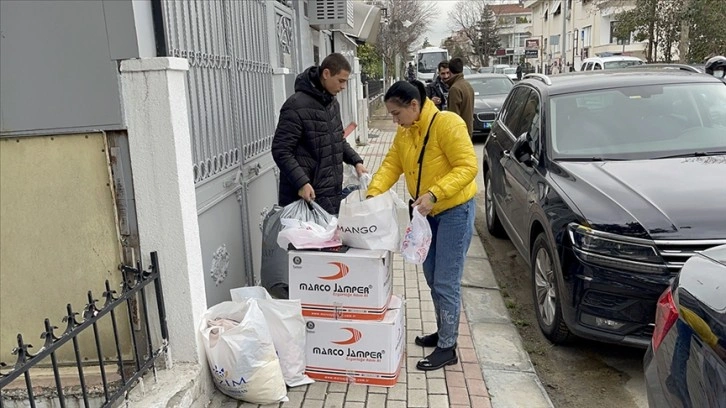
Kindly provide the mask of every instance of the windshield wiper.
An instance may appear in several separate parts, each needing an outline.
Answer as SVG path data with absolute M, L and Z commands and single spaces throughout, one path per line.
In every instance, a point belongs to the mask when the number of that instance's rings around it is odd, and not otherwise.
M 617 161 L 625 161 L 629 159 L 617 158 L 607 158 L 595 156 L 593 157 L 573 157 L 557 158 L 556 161 L 579 162 L 596 162 Z
M 708 152 L 704 151 L 698 151 L 694 152 L 690 152 L 670 155 L 661 156 L 652 158 L 653 159 L 663 159 L 676 158 L 699 157 L 703 157 L 717 155 L 726 154 L 726 151 L 712 151 Z

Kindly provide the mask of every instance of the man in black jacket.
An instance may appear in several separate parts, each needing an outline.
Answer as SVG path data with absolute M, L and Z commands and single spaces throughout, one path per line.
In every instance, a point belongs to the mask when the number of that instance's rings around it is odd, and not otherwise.
M 446 110 L 447 97 L 448 93 L 448 86 L 445 82 L 451 75 L 448 61 L 441 61 L 438 65 L 437 70 L 437 74 L 431 83 L 426 84 L 427 97 L 428 97 L 432 100 L 439 110 Z
M 338 214 L 342 195 L 343 169 L 344 162 L 355 166 L 359 175 L 367 171 L 361 158 L 345 140 L 339 104 L 335 97 L 340 92 L 346 88 L 351 69 L 350 65 L 343 55 L 334 53 L 325 58 L 319 67 L 310 67 L 297 77 L 295 84 L 295 94 L 288 98 L 281 108 L 279 120 L 272 144 L 272 155 L 281 172 L 279 191 L 279 205 L 284 206 L 302 198 L 309 202 L 314 200 L 330 214 Z

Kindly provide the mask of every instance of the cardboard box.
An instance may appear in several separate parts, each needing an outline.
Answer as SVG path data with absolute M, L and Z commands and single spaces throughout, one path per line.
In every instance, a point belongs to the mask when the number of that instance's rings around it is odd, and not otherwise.
M 393 295 L 390 307 L 382 321 L 340 320 L 306 318 L 306 374 L 316 380 L 393 387 L 397 382 L 404 356 L 405 333 L 404 312 L 401 299 Z
M 313 251 L 289 251 L 289 299 L 301 299 L 304 316 L 337 319 L 381 320 L 385 314 L 392 295 L 392 260 L 390 251 L 378 250 L 349 249 L 346 253 L 337 253 Z

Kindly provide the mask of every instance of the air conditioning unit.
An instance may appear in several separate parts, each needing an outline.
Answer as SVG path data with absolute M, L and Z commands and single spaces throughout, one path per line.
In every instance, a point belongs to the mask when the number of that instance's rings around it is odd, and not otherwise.
M 322 29 L 341 29 L 354 27 L 354 13 L 352 0 L 312 0 L 312 10 L 309 16 L 310 25 L 318 27 Z

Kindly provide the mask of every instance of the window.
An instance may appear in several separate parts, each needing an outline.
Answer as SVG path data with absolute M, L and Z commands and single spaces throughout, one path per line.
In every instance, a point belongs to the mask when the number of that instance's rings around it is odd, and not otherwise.
M 526 40 L 531 37 L 531 33 L 515 33 L 514 36 L 514 47 L 523 48 L 526 46 Z
M 630 35 L 625 39 L 620 39 L 615 36 L 615 32 L 617 25 L 618 21 L 612 21 L 610 24 L 610 42 L 611 44 L 616 43 L 620 45 L 625 45 L 630 44 Z
M 503 16 L 499 18 L 499 24 L 503 26 L 513 25 L 514 23 L 514 18 L 510 16 Z
M 551 37 L 550 35 L 550 40 L 551 52 L 554 53 L 558 53 L 560 50 L 560 36 L 562 35 L 552 35 Z
M 517 136 L 526 133 L 528 141 L 532 150 L 535 154 L 539 151 L 540 135 L 540 99 L 535 91 L 530 91 L 529 97 L 524 105 L 521 116 L 517 133 L 513 133 Z
M 504 124 L 512 134 L 515 139 L 523 132 L 519 132 L 523 109 L 529 97 L 530 90 L 524 87 L 520 87 L 515 89 L 511 92 L 508 100 L 501 114 L 501 119 Z
M 602 70 L 602 67 L 600 63 L 599 62 L 595 62 L 597 63 L 594 63 L 594 65 L 593 69 L 596 70 Z
M 502 111 L 502 121 L 512 134 L 515 139 L 525 132 L 520 132 L 522 121 L 522 114 L 524 107 L 528 100 L 530 92 L 529 88 L 520 87 L 513 90 L 510 94 L 509 100 Z
M 718 83 L 689 83 L 677 84 L 629 86 L 554 96 L 548 105 L 553 153 L 557 157 L 580 158 L 601 157 L 605 159 L 645 159 L 677 154 L 691 154 L 695 152 L 713 152 L 723 150 L 726 145 L 726 135 L 723 117 L 726 104 L 726 87 Z
M 526 16 L 517 16 L 516 19 L 516 23 L 519 24 L 526 24 L 530 22 L 528 17 Z
M 592 26 L 587 26 L 582 29 L 582 43 L 583 47 L 590 47 L 592 44 Z

